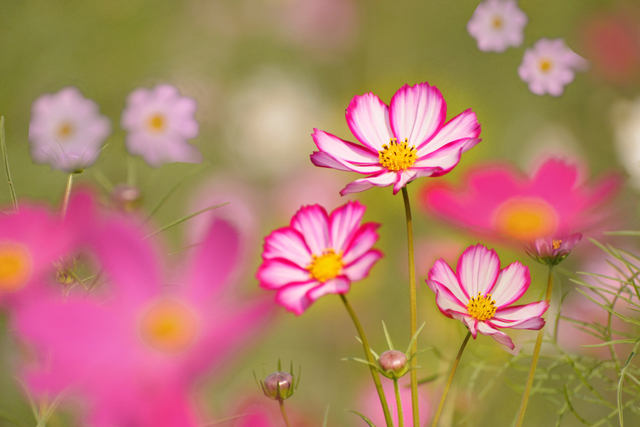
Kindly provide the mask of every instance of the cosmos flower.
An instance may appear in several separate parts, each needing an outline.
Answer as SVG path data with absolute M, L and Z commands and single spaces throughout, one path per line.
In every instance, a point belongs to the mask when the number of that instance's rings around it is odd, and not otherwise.
M 477 41 L 478 47 L 481 51 L 486 51 L 503 52 L 509 47 L 517 47 L 521 45 L 524 37 L 524 28 L 527 23 L 527 17 L 521 9 L 519 9 L 515 0 L 487 0 L 480 3 L 469 21 L 466 28 L 470 35 Z
M 327 294 L 344 294 L 348 292 L 353 281 L 360 280 L 367 276 L 372 265 L 383 256 L 380 251 L 372 248 L 378 237 L 376 230 L 380 224 L 372 223 L 360 224 L 366 208 L 357 202 L 348 202 L 328 215 L 325 209 L 318 205 L 304 206 L 294 215 L 289 226 L 278 229 L 265 238 L 262 264 L 256 274 L 262 288 L 277 291 L 276 302 L 295 314 L 300 315 L 317 299 Z
M 198 163 L 202 162 L 202 155 L 196 147 L 188 143 L 187 140 L 196 137 L 199 129 L 198 124 L 194 117 L 197 106 L 195 99 L 181 96 L 176 87 L 164 84 L 149 90 L 141 88 L 135 90 L 127 97 L 127 104 L 122 114 L 121 127 L 127 131 L 126 146 L 130 154 L 143 156 L 146 163 L 153 167 L 159 167 L 166 163 L 177 162 Z
M 505 328 L 539 330 L 544 326 L 545 322 L 541 317 L 549 307 L 548 301 L 542 301 L 519 306 L 510 306 L 526 292 L 530 284 L 529 269 L 518 262 L 513 263 L 501 270 L 499 256 L 493 251 L 479 244 L 470 247 L 460 256 L 455 274 L 444 260 L 438 260 L 431 269 L 426 281 L 429 287 L 436 295 L 436 302 L 440 310 L 445 316 L 462 321 L 475 339 L 478 333 L 491 336 L 497 341 L 511 349 L 515 347 L 511 339 L 499 329 Z
M 525 246 L 525 250 L 531 258 L 545 265 L 555 266 L 564 260 L 582 238 L 582 233 L 575 233 L 565 236 L 541 237 Z
M 104 225 L 95 232 L 93 250 L 108 282 L 90 293 L 72 293 L 65 299 L 40 298 L 15 313 L 15 334 L 36 351 L 39 363 L 24 366 L 22 374 L 34 395 L 56 395 L 64 391 L 86 403 L 84 424 L 99 427 L 125 426 L 184 427 L 201 425 L 192 397 L 194 384 L 206 372 L 224 366 L 239 344 L 261 329 L 271 311 L 271 304 L 263 302 L 242 304 L 229 295 L 230 277 L 234 274 L 238 252 L 238 233 L 227 223 L 218 219 L 209 229 L 190 260 L 189 266 L 176 275 L 170 286 L 164 286 L 154 248 L 130 219 L 116 217 L 105 219 Z
M 568 48 L 562 39 L 550 40 L 542 37 L 533 47 L 526 50 L 521 64 L 518 69 L 519 77 L 527 83 L 530 91 L 535 94 L 540 95 L 549 94 L 553 96 L 561 96 L 564 90 L 564 86 L 572 82 L 576 71 L 586 71 L 589 64 L 586 60 Z
M 464 192 L 454 191 L 446 185 L 430 186 L 424 188 L 421 194 L 421 205 L 441 218 L 480 233 L 509 238 L 528 243 L 542 237 L 570 234 L 575 231 L 588 232 L 600 224 L 611 212 L 601 208 L 602 204 L 613 196 L 621 184 L 617 176 L 606 177 L 593 186 L 583 184 L 578 172 L 578 166 L 551 157 L 541 164 L 537 171 L 528 177 L 514 170 L 508 165 L 491 165 L 478 168 L 467 177 Z
M 408 183 L 419 177 L 439 176 L 447 173 L 458 164 L 461 154 L 479 143 L 480 128 L 474 112 L 468 109 L 446 123 L 446 104 L 439 90 L 425 82 L 412 86 L 405 85 L 396 92 L 388 106 L 372 93 L 354 97 L 346 111 L 346 120 L 353 134 L 363 145 L 346 141 L 326 132 L 314 128 L 312 137 L 319 150 L 310 155 L 311 161 L 317 166 L 357 172 L 368 176 L 350 183 L 341 191 L 342 195 L 366 190 L 374 186 L 383 187 L 393 185 L 394 195 Z
M 99 114 L 99 106 L 93 101 L 85 98 L 76 87 L 67 87 L 54 94 L 44 94 L 34 101 L 29 126 L 29 137 L 32 158 L 36 163 L 49 164 L 52 168 L 57 169 L 70 173 L 83 170 L 93 164 L 98 158 L 103 142 L 111 132 L 110 120 Z

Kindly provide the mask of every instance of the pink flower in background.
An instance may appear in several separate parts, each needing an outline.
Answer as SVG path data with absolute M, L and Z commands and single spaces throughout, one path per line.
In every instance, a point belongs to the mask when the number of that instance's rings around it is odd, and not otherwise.
M 553 96 L 561 96 L 564 90 L 564 86 L 572 82 L 576 71 L 586 71 L 589 64 L 586 60 L 568 48 L 562 39 L 550 40 L 542 37 L 533 47 L 526 50 L 521 64 L 518 69 L 519 77 L 527 83 L 530 91 L 535 94 L 540 95 L 549 94 Z
M 603 221 L 611 212 L 599 208 L 619 190 L 620 178 L 612 175 L 602 179 L 594 186 L 585 186 L 580 178 L 577 165 L 551 158 L 543 163 L 531 177 L 525 176 L 508 165 L 491 165 L 478 168 L 467 177 L 464 191 L 454 191 L 448 185 L 426 186 L 421 193 L 422 206 L 442 218 L 463 227 L 467 227 L 477 232 L 511 238 L 524 242 L 530 242 L 538 238 L 571 233 L 575 231 L 587 232 Z
M 468 23 L 466 28 L 470 35 L 477 41 L 478 47 L 481 51 L 485 51 L 503 52 L 509 47 L 517 47 L 521 45 L 524 37 L 524 28 L 527 23 L 527 15 L 520 9 L 519 9 L 515 0 L 487 0 L 480 3 Z
M 341 191 L 342 195 L 366 190 L 374 186 L 383 187 L 393 185 L 394 195 L 408 183 L 419 177 L 444 175 L 458 164 L 461 154 L 479 143 L 480 126 L 473 111 L 467 110 L 445 123 L 447 106 L 439 90 L 425 82 L 413 86 L 405 85 L 394 94 L 389 107 L 372 93 L 354 97 L 346 111 L 346 117 L 349 128 L 362 145 L 346 141 L 326 132 L 314 128 L 312 136 L 319 150 L 310 155 L 311 161 L 317 166 L 357 172 L 368 176 L 350 183 Z
M 29 126 L 29 138 L 31 149 L 31 156 L 35 163 L 48 164 L 53 168 L 69 173 L 82 170 L 92 165 L 98 158 L 103 142 L 111 132 L 111 127 L 109 119 L 99 114 L 99 106 L 93 101 L 85 98 L 77 87 L 67 87 L 54 94 L 44 94 L 34 101 Z
M 375 426 L 385 426 L 385 421 L 384 414 L 381 406 L 379 402 L 379 396 L 374 386 L 367 384 L 366 388 L 360 394 L 358 411 L 372 421 Z M 411 390 L 409 386 L 409 381 L 399 380 L 400 397 L 402 402 L 403 415 L 406 426 L 412 415 Z M 419 395 L 418 405 L 419 404 L 420 425 L 426 425 L 432 416 L 433 409 L 429 403 L 428 396 L 424 385 L 418 389 Z M 383 378 L 382 383 L 383 389 L 388 402 L 391 416 L 394 421 L 394 425 L 399 425 L 398 420 L 398 414 L 393 383 L 392 381 Z M 408 376 L 403 378 L 408 380 Z
M 127 104 L 122 114 L 121 127 L 127 131 L 126 144 L 129 153 L 133 155 L 141 155 L 148 164 L 153 167 L 159 167 L 166 163 L 177 162 L 198 163 L 202 162 L 202 155 L 196 147 L 186 141 L 197 136 L 199 128 L 194 116 L 197 106 L 196 101 L 191 98 L 181 96 L 176 87 L 164 84 L 149 90 L 140 88 L 132 92 L 127 99 Z
M 366 208 L 357 202 L 350 202 L 334 210 L 329 216 L 324 208 L 318 205 L 304 206 L 294 215 L 289 226 L 278 229 L 265 238 L 262 264 L 256 274 L 262 288 L 277 291 L 276 302 L 295 314 L 300 315 L 317 299 L 327 294 L 344 294 L 349 291 L 351 282 L 360 280 L 367 276 L 372 265 L 383 256 L 380 251 L 372 248 L 378 237 L 376 230 L 380 224 L 372 223 L 360 224 Z
M 546 300 L 519 306 L 510 306 L 526 292 L 530 284 L 529 268 L 516 261 L 500 271 L 500 257 L 493 251 L 479 244 L 470 247 L 460 256 L 455 274 L 444 260 L 438 260 L 431 269 L 426 281 L 429 287 L 436 295 L 436 302 L 440 310 L 445 316 L 462 321 L 475 339 L 478 333 L 491 336 L 498 342 L 512 349 L 515 347 L 511 339 L 499 329 L 505 328 L 539 330 L 544 326 L 545 322 L 541 317 L 550 305 Z
M 225 362 L 229 362 L 234 350 L 250 336 L 258 333 L 270 314 L 270 304 L 262 303 L 241 304 L 230 295 L 229 278 L 234 272 L 238 255 L 238 233 L 227 223 L 220 220 L 214 223 L 190 260 L 189 266 L 165 287 L 161 286 L 160 265 L 153 249 L 140 230 L 127 220 L 112 217 L 106 220 L 103 228 L 95 234 L 94 253 L 111 286 L 117 291 L 116 298 L 99 299 L 92 293 L 88 295 L 71 294 L 66 300 L 42 298 L 16 312 L 15 333 L 25 342 L 32 345 L 40 356 L 39 363 L 24 367 L 23 374 L 32 393 L 51 396 L 65 391 L 82 399 L 86 405 L 86 423 L 96 427 L 129 426 L 184 427 L 201 425 L 191 398 L 195 382 L 207 371 L 223 367 Z

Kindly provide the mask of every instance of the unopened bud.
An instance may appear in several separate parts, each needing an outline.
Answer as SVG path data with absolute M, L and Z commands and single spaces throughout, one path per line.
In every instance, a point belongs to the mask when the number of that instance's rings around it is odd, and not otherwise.
M 112 202 L 118 207 L 126 211 L 131 211 L 135 209 L 139 202 L 141 198 L 141 190 L 137 187 L 125 184 L 119 184 L 113 189 L 110 197 Z
M 403 371 L 407 363 L 407 359 L 406 355 L 402 352 L 397 350 L 388 350 L 381 354 L 378 360 L 380 367 L 385 371 L 393 372 L 397 374 Z
M 265 395 L 270 398 L 276 400 L 285 400 L 293 394 L 293 376 L 285 372 L 276 372 L 265 377 L 263 390 Z

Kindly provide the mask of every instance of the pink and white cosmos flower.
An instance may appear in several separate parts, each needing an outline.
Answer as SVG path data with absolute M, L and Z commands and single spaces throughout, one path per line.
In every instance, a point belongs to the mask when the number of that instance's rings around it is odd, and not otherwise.
M 439 259 L 431 269 L 426 281 L 429 287 L 436 295 L 436 302 L 440 310 L 445 316 L 462 321 L 467 327 L 475 340 L 478 333 L 491 336 L 501 344 L 513 349 L 514 345 L 511 339 L 499 329 L 505 328 L 539 330 L 544 326 L 545 322 L 541 317 L 549 307 L 548 300 L 517 306 L 510 306 L 526 292 L 530 284 L 529 268 L 516 261 L 500 271 L 500 259 L 495 252 L 479 244 L 467 248 L 459 259 L 456 274 L 443 259 Z
M 176 87 L 164 84 L 149 90 L 141 88 L 135 90 L 127 97 L 127 104 L 122 115 L 121 125 L 128 133 L 125 143 L 130 154 L 135 155 L 141 155 L 148 164 L 153 167 L 159 167 L 166 163 L 177 162 L 198 163 L 202 162 L 202 155 L 197 148 L 186 141 L 198 135 L 199 127 L 194 117 L 197 106 L 195 99 L 181 96 Z
M 354 97 L 346 110 L 346 118 L 348 126 L 361 145 L 346 141 L 316 128 L 311 136 L 319 150 L 311 154 L 311 161 L 317 166 L 357 172 L 368 176 L 350 183 L 341 191 L 342 195 L 364 191 L 374 186 L 383 187 L 393 185 L 394 195 L 408 183 L 420 177 L 439 176 L 447 173 L 459 163 L 461 154 L 479 143 L 480 126 L 474 112 L 468 109 L 446 123 L 446 103 L 438 89 L 425 82 L 413 86 L 405 85 L 396 92 L 388 106 L 372 93 Z
M 111 132 L 111 125 L 109 119 L 99 114 L 99 107 L 95 102 L 84 97 L 77 87 L 67 87 L 54 94 L 44 94 L 34 101 L 29 126 L 29 140 L 31 148 L 31 156 L 35 163 L 48 164 L 53 168 L 69 173 L 82 170 L 91 165 L 97 160 L 104 141 Z
M 468 32 L 477 41 L 478 47 L 481 51 L 503 52 L 509 47 L 517 47 L 522 44 L 524 36 L 524 28 L 527 23 L 527 15 L 520 9 L 519 9 L 515 0 L 487 0 L 480 3 L 466 26 Z
M 378 237 L 376 230 L 380 225 L 376 223 L 360 224 L 366 208 L 357 202 L 348 202 L 328 215 L 325 209 L 318 205 L 304 206 L 294 215 L 289 226 L 278 229 L 265 238 L 264 250 L 262 256 L 264 260 L 257 273 L 261 288 L 277 290 L 276 302 L 295 314 L 300 315 L 317 299 L 327 294 L 344 294 L 349 291 L 351 282 L 365 278 L 376 261 L 382 257 L 382 252 L 372 248 Z
M 561 96 L 564 90 L 564 86 L 572 82 L 576 71 L 586 71 L 589 65 L 587 61 L 567 47 L 562 39 L 551 39 L 542 38 L 531 48 L 526 50 L 521 64 L 518 69 L 519 77 L 527 83 L 530 91 L 537 95 L 549 94 L 553 96 Z

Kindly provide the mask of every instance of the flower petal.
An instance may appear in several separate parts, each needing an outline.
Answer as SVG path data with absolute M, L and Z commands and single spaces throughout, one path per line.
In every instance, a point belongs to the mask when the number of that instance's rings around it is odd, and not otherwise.
M 306 295 L 311 302 L 315 301 L 321 297 L 328 294 L 343 294 L 348 292 L 350 288 L 350 281 L 344 277 L 337 277 L 333 279 L 319 285 L 313 288 L 306 293 Z
M 453 319 L 455 313 L 467 316 L 468 318 L 468 311 L 466 306 L 455 297 L 451 291 L 440 283 L 435 281 L 427 281 L 427 283 L 432 290 L 436 293 L 436 303 L 442 314 Z
M 480 135 L 481 127 L 477 120 L 476 114 L 471 109 L 467 109 L 452 119 L 443 126 L 431 140 L 417 147 L 417 153 L 419 157 L 424 156 L 439 149 L 452 142 L 468 139 L 475 139 Z M 473 146 L 468 146 L 465 151 Z
M 377 250 L 372 250 L 362 256 L 351 264 L 346 266 L 343 270 L 343 274 L 351 281 L 357 281 L 367 277 L 370 270 L 373 266 L 383 255 L 381 251 Z
M 301 233 L 307 245 L 313 254 L 317 255 L 321 255 L 324 251 L 330 247 L 328 224 L 328 216 L 325 209 L 318 205 L 311 205 L 309 206 L 303 206 L 294 216 L 291 221 L 291 227 L 295 229 Z
M 493 338 L 499 343 L 506 346 L 512 350 L 516 347 L 513 342 L 509 336 L 502 332 L 492 327 L 489 323 L 485 322 L 477 322 L 477 329 L 481 334 L 489 336 Z
M 353 193 L 360 192 L 364 191 L 373 187 L 374 186 L 381 187 L 385 187 L 393 184 L 396 179 L 396 174 L 392 172 L 384 172 L 377 175 L 371 177 L 359 179 L 348 184 L 340 193 L 342 196 Z
M 349 243 L 344 252 L 343 261 L 347 265 L 353 262 L 371 249 L 379 237 L 376 231 L 380 224 L 374 223 L 364 223 L 358 230 Z
M 467 295 L 474 296 L 480 294 L 484 296 L 491 291 L 498 277 L 500 265 L 500 261 L 498 256 L 495 251 L 478 244 L 478 245 L 470 247 L 461 255 L 456 269 L 458 278 L 460 283 Z
M 345 250 L 346 245 L 350 243 L 351 239 L 359 229 L 359 225 L 363 218 L 366 207 L 357 202 L 350 202 L 334 210 L 331 214 L 329 218 L 330 245 L 336 252 Z
M 265 289 L 277 289 L 295 283 L 307 282 L 311 279 L 308 271 L 297 266 L 288 260 L 279 258 L 264 261 L 257 271 L 257 278 L 260 282 L 260 286 Z
M 520 298 L 528 289 L 531 282 L 529 268 L 518 262 L 514 262 L 507 267 L 501 270 L 495 285 L 491 291 L 492 296 L 495 301 L 498 308 L 508 306 Z
M 389 123 L 389 108 L 377 96 L 372 93 L 366 93 L 361 96 L 355 96 L 350 103 L 346 111 L 346 117 L 347 123 L 351 131 L 360 142 L 375 152 L 382 150 L 382 145 L 389 143 L 393 135 Z
M 298 231 L 290 227 L 283 227 L 272 232 L 265 240 L 263 255 L 263 259 L 284 258 L 294 263 L 303 269 L 310 263 L 312 258 L 311 253 L 304 240 L 302 234 Z
M 319 150 L 327 154 L 337 162 L 352 171 L 367 174 L 374 173 L 382 169 L 379 160 L 377 151 L 372 151 L 356 144 L 346 141 L 326 132 L 314 128 L 312 136 L 315 143 Z
M 393 195 L 397 194 L 405 185 L 415 179 L 418 171 L 412 170 L 404 170 L 396 173 L 396 181 L 393 188 Z
M 311 305 L 312 301 L 306 295 L 308 291 L 317 286 L 319 282 L 314 280 L 309 282 L 289 285 L 279 289 L 276 295 L 276 302 L 295 314 L 300 315 Z
M 427 283 L 434 281 L 439 283 L 446 288 L 459 300 L 461 304 L 469 301 L 471 297 L 460 284 L 458 278 L 447 263 L 441 258 L 436 261 L 433 267 L 429 270 Z M 436 292 L 436 290 L 430 286 L 432 291 Z
M 420 146 L 430 139 L 442 126 L 446 117 L 446 104 L 440 92 L 436 87 L 425 82 L 413 86 L 405 85 L 396 92 L 391 100 L 389 113 L 391 128 L 395 137 L 400 141 L 408 140 L 410 146 Z
M 318 151 L 314 151 L 310 156 L 310 160 L 315 166 L 335 169 L 350 172 L 357 172 L 354 170 L 350 167 L 346 166 L 339 162 L 328 154 L 324 152 Z
M 549 306 L 548 301 L 540 301 L 524 305 L 501 308 L 497 308 L 495 316 L 491 320 L 496 326 L 523 329 L 534 329 L 527 327 L 516 327 L 519 325 L 532 319 L 539 318 L 545 313 Z M 544 320 L 542 324 L 544 326 Z

